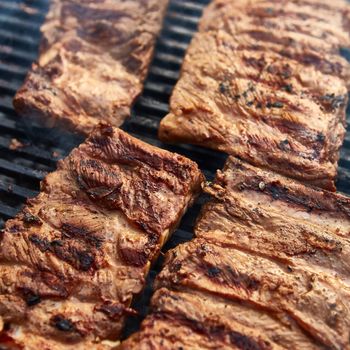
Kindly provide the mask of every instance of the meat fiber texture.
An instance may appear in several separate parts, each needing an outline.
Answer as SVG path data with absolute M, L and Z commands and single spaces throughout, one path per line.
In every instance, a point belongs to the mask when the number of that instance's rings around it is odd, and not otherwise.
M 168 236 L 176 227 L 183 214 L 201 190 L 203 177 L 196 164 L 185 157 L 156 148 L 138 140 L 118 129 L 101 125 L 79 148 L 74 149 L 66 159 L 59 162 L 57 171 L 48 175 L 42 183 L 40 194 L 29 202 L 17 217 L 7 222 L 1 237 L 0 252 L 0 317 L 1 324 L 0 349 L 56 350 L 63 349 L 110 349 L 117 344 L 126 316 L 136 312 L 129 307 L 133 297 L 142 291 L 151 262 L 155 259 Z
M 38 61 L 34 63 L 24 83 L 15 96 L 14 105 L 17 112 L 24 116 L 37 118 L 47 126 L 60 126 L 87 135 L 99 122 L 106 122 L 114 126 L 120 126 L 130 114 L 130 108 L 143 89 L 143 85 L 153 53 L 157 35 L 160 31 L 168 0 L 126 0 L 122 1 L 108 0 L 53 0 L 45 22 L 41 29 L 42 39 Z
M 180 78 L 172 94 L 170 102 L 170 112 L 161 122 L 159 136 L 165 142 L 179 142 L 196 144 L 222 151 L 239 157 L 254 165 L 272 170 L 305 183 L 335 191 L 334 180 L 336 176 L 339 153 L 345 134 L 345 122 L 350 65 L 340 54 L 341 47 L 350 47 L 349 27 L 349 5 L 343 0 L 332 1 L 318 0 L 251 1 L 215 0 L 207 7 L 201 20 L 198 33 L 194 37 L 185 56 Z
M 320 189 L 313 189 L 268 171 L 264 171 L 231 157 L 223 171 L 219 171 L 214 183 L 205 188 L 211 199 L 203 208 L 195 228 L 195 239 L 179 246 L 167 253 L 165 265 L 156 282 L 156 291 L 152 301 L 153 312 L 143 322 L 141 330 L 123 343 L 119 349 L 165 350 L 176 349 L 226 349 L 249 350 L 300 349 L 311 350 L 322 349 L 343 350 L 350 349 L 350 198 Z

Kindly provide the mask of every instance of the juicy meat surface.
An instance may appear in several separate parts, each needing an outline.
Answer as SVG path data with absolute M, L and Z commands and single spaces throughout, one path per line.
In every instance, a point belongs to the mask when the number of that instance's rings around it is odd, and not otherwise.
M 322 189 L 311 188 L 273 173 L 256 168 L 231 156 L 227 161 L 224 171 L 219 171 L 214 183 L 205 189 L 214 199 L 205 205 L 196 226 L 196 236 L 207 240 L 218 239 L 222 242 L 236 248 L 271 257 L 291 266 L 296 265 L 311 269 L 349 282 L 350 270 L 350 198 L 336 193 L 326 191 Z
M 349 24 L 349 7 L 345 1 L 336 1 L 334 7 L 322 1 L 282 1 L 216 0 L 209 5 L 202 18 L 199 31 L 194 37 L 187 52 L 182 68 L 181 75 L 170 99 L 170 112 L 161 122 L 159 133 L 161 140 L 169 142 L 186 142 L 206 146 L 237 156 L 257 166 L 273 170 L 306 183 L 333 190 L 339 152 L 345 133 L 345 112 L 348 99 L 347 94 L 350 71 L 349 63 L 339 54 L 340 47 L 350 47 Z
M 42 38 L 38 62 L 34 63 L 23 85 L 15 96 L 14 105 L 17 112 L 25 116 L 39 118 L 48 126 L 58 125 L 87 135 L 99 122 L 103 121 L 119 127 L 130 114 L 130 108 L 143 89 L 143 85 L 153 53 L 157 35 L 160 31 L 168 0 L 125 0 L 121 1 L 109 0 L 95 1 L 67 0 L 53 0 L 49 13 L 42 28 Z
M 249 305 L 227 300 L 215 295 L 204 292 L 185 290 L 170 290 L 166 288 L 161 288 L 155 292 L 152 303 L 153 313 L 142 323 L 141 332 L 137 333 L 124 342 L 119 349 L 127 350 L 132 349 L 148 350 L 181 349 L 201 350 L 206 349 L 215 350 L 219 349 L 228 350 L 261 350 L 300 349 L 311 350 L 322 349 L 322 347 L 312 343 L 304 333 L 299 330 L 295 323 L 291 319 L 284 322 L 270 316 L 266 312 L 255 309 Z
M 349 262 L 350 236 L 350 198 L 339 194 L 309 187 L 271 172 L 256 168 L 230 156 L 223 171 L 219 171 L 216 180 L 204 190 L 213 197 L 203 208 L 195 228 L 195 239 L 176 247 L 167 254 L 164 268 L 158 277 L 155 285 L 157 290 L 153 298 L 153 313 L 146 318 L 140 331 L 121 345 L 121 349 L 218 349 L 262 350 L 279 349 L 330 349 L 339 350 L 350 349 L 350 266 Z
M 120 130 L 107 126 L 99 126 L 82 145 L 77 148 L 64 160 L 59 162 L 57 171 L 49 174 L 41 184 L 41 193 L 35 198 L 29 200 L 27 205 L 17 217 L 7 222 L 1 238 L 0 251 L 0 305 L 1 327 L 0 344 L 2 348 L 8 346 L 37 350 L 80 349 L 111 349 L 122 331 L 125 315 L 135 313 L 130 307 L 131 300 L 143 289 L 150 264 L 157 256 L 168 235 L 174 230 L 183 214 L 200 191 L 203 178 L 195 163 L 179 155 L 162 150 L 135 139 Z

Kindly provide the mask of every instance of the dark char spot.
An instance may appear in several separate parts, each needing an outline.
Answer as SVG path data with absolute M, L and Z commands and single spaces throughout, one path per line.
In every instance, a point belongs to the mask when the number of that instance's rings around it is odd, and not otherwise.
M 229 87 L 226 83 L 222 82 L 219 85 L 219 89 L 220 93 L 225 94 L 227 94 L 229 91 Z
M 218 276 L 221 272 L 221 268 L 220 270 L 219 268 L 214 266 L 215 267 L 209 267 L 207 270 L 207 275 L 210 277 L 214 277 Z
M 317 142 L 323 143 L 325 141 L 325 137 L 322 133 L 318 133 L 317 136 Z
M 256 290 L 259 288 L 260 282 L 254 278 L 253 278 L 248 275 L 247 274 L 238 272 L 235 270 L 230 266 L 226 266 L 226 268 L 227 274 L 225 274 L 225 276 L 227 275 L 228 276 L 230 284 L 231 283 L 232 283 L 237 286 L 240 286 L 247 289 L 248 290 Z
M 25 212 L 23 216 L 23 219 L 24 223 L 28 224 L 37 225 L 42 225 L 40 218 L 27 212 Z
M 284 104 L 282 102 L 278 101 L 272 103 L 270 102 L 269 102 L 266 104 L 267 108 L 283 108 L 284 106 Z
M 87 252 L 83 252 L 77 251 L 77 255 L 80 265 L 80 266 L 83 271 L 86 271 L 90 269 L 94 262 L 94 258 Z
M 21 290 L 20 291 L 23 297 L 23 298 L 28 306 L 33 306 L 38 304 L 42 301 L 41 300 L 40 296 L 33 292 L 31 289 L 27 288 L 21 288 Z
M 103 241 L 103 239 L 99 237 L 97 237 L 90 232 L 90 230 L 85 227 L 81 226 L 75 226 L 68 223 L 64 223 L 61 227 L 62 232 L 63 236 L 68 238 L 75 239 L 75 238 L 82 239 L 89 244 L 94 246 L 99 249 L 102 245 Z
M 39 251 L 45 252 L 50 249 L 50 244 L 48 240 L 46 239 L 41 239 L 38 235 L 34 234 L 33 234 L 29 236 L 29 240 L 41 250 Z
M 51 245 L 54 246 L 58 246 L 62 247 L 63 245 L 63 241 L 61 240 L 57 240 L 59 239 L 51 241 Z
M 173 273 L 176 272 L 180 271 L 182 266 L 183 265 L 179 262 L 175 262 L 175 263 L 170 265 L 169 270 L 169 271 Z
M 293 92 L 293 88 L 292 84 L 287 84 L 283 86 L 282 89 L 289 93 L 292 93 Z
M 289 141 L 286 139 L 284 140 L 279 143 L 279 147 L 282 151 L 286 151 L 290 150 L 290 148 Z
M 53 316 L 50 321 L 50 324 L 54 327 L 63 332 L 72 332 L 76 330 L 76 329 L 73 322 L 68 319 L 64 318 L 62 315 L 58 314 L 58 315 Z
M 41 239 L 37 234 L 32 234 L 29 238 L 30 242 L 37 246 L 41 252 L 45 252 L 49 251 L 54 254 L 61 259 L 71 264 L 76 268 L 84 271 L 88 271 L 91 267 L 92 268 L 95 262 L 94 258 L 89 251 L 85 250 L 84 251 L 80 250 L 73 246 L 66 247 L 62 240 L 54 240 L 51 242 L 46 239 Z
M 345 97 L 341 95 L 337 96 L 333 93 L 331 94 L 327 94 L 321 97 L 321 100 L 324 106 L 325 107 L 329 110 L 335 110 L 344 105 L 345 101 Z
M 242 334 L 235 331 L 231 331 L 229 335 L 230 339 L 230 342 L 242 350 L 260 350 L 266 348 L 261 346 L 255 341 L 255 340 L 247 336 Z

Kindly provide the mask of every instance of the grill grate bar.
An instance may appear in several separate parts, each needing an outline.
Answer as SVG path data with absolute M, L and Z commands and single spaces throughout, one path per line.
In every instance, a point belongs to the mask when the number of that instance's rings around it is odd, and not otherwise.
M 25 12 L 25 8 L 31 9 L 34 11 L 41 11 L 43 14 L 48 5 L 48 1 L 46 0 L 38 0 L 32 1 L 24 0 L 26 1 L 20 0 L 2 0 L 2 4 L 12 6 L 16 9 L 23 9 Z M 28 6 L 28 2 L 30 3 Z
M 1 60 L 2 62 L 7 64 L 11 62 L 16 63 L 22 65 L 29 66 L 32 62 L 36 60 L 37 56 L 35 53 L 30 52 L 19 49 L 17 47 L 15 48 L 11 46 L 3 44 L 1 44 Z M 1 67 L 1 63 L 0 61 L 0 65 Z
M 165 47 L 162 49 L 167 52 L 169 51 L 172 52 L 172 50 L 178 50 L 178 55 L 180 51 L 183 55 L 188 45 L 186 43 L 180 42 L 177 41 L 173 39 L 169 39 L 165 40 L 160 39 L 160 44 Z
M 176 83 L 177 80 L 179 75 L 178 72 L 175 72 L 171 70 L 162 68 L 160 67 L 153 66 L 150 70 L 150 74 L 156 76 L 157 79 L 161 79 L 169 82 Z
M 15 175 L 19 175 L 28 177 L 35 180 L 42 180 L 46 173 L 39 170 L 35 170 L 18 164 L 14 164 L 13 162 L 8 161 L 4 159 L 0 159 L 0 172 L 2 171 L 6 173 L 14 173 Z
M 56 161 L 60 158 L 58 153 L 58 155 L 53 154 L 53 152 L 48 152 L 38 147 L 32 145 L 24 144 L 24 147 L 22 147 L 18 148 L 15 152 L 20 155 L 23 155 L 41 163 L 50 165 L 51 166 L 55 166 Z M 10 143 L 11 143 L 11 139 L 0 136 L 0 151 L 3 150 L 9 152 L 9 147 Z M 10 152 L 15 153 L 13 152 L 15 151 L 10 151 Z
M 145 85 L 145 91 L 149 91 L 163 94 L 163 96 L 171 93 L 173 86 L 170 84 L 159 83 L 151 82 L 147 82 Z
M 9 96 L 1 96 L 0 94 L 0 112 L 2 111 L 8 115 L 11 116 L 16 116 L 15 112 L 13 109 L 12 102 L 12 98 Z M 2 70 L 0 68 L 0 75 L 2 74 Z
M 204 3 L 200 4 L 200 1 L 196 2 L 192 1 L 173 0 L 170 5 L 170 9 L 174 9 L 178 12 L 187 14 L 197 18 L 198 19 L 201 15 Z
M 22 33 L 17 33 L 13 31 L 6 29 L 2 28 L 0 31 L 0 35 L 1 39 L 7 41 L 11 41 L 12 44 L 21 46 L 22 47 L 24 46 L 30 49 L 34 49 L 38 46 L 37 45 L 39 34 L 36 38 L 31 35 L 27 35 Z
M 178 25 L 180 25 L 180 24 L 194 31 L 197 29 L 198 20 L 197 17 L 189 16 L 185 14 L 181 13 L 182 14 L 175 12 L 169 11 L 168 15 L 168 19 L 169 23 L 170 21 L 174 22 Z
M 28 198 L 34 197 L 38 193 L 37 191 L 29 190 L 28 189 L 17 185 L 9 184 L 5 183 L 0 181 L 0 191 L 12 193 L 10 194 L 15 195 L 22 198 L 22 200 Z
M 0 80 L 0 93 L 3 94 L 7 94 L 11 96 L 12 97 L 18 88 L 18 84 L 14 83 L 10 82 L 12 81 L 8 81 L 1 79 Z
M 176 65 L 176 68 L 174 69 L 178 69 L 180 66 L 182 62 L 182 59 L 177 56 L 169 54 L 170 53 L 164 52 L 156 52 L 155 56 L 155 60 L 158 60 L 163 63 L 161 64 L 165 64 L 168 66 Z
M 30 20 L 20 19 L 15 16 L 9 15 L 5 16 L 5 15 L 0 14 L 0 21 L 5 24 L 7 29 L 11 29 L 12 31 L 16 32 L 24 30 L 32 36 L 38 37 L 40 35 L 40 31 L 38 27 L 34 22 Z
M 20 17 L 30 18 L 38 22 L 44 20 L 46 11 L 48 7 L 48 3 L 46 0 L 45 4 L 39 0 L 36 7 L 30 6 L 26 4 L 22 1 L 2 0 L 0 4 L 0 8 L 3 14 L 7 13 L 12 14 L 14 13 L 19 14 Z
M 21 80 L 27 71 L 28 70 L 27 67 L 22 67 L 18 65 L 16 65 L 12 63 L 13 64 L 8 64 L 7 68 L 5 70 L 4 68 L 0 66 L 0 75 L 2 78 L 3 79 L 11 79 L 12 77 L 12 80 Z
M 6 220 L 11 218 L 15 216 L 18 210 L 14 208 L 1 203 L 0 204 L 0 213 L 3 218 L 4 219 Z
M 164 115 L 168 112 L 168 105 L 167 103 L 163 103 L 157 100 L 149 98 L 143 96 L 139 98 L 138 105 L 146 108 L 155 110 L 158 114 L 160 113 Z
M 193 32 L 194 31 L 185 29 L 179 26 L 169 24 L 169 25 L 166 32 L 163 33 L 168 36 L 169 40 L 171 38 L 182 40 L 183 42 L 188 44 L 191 40 L 193 35 Z

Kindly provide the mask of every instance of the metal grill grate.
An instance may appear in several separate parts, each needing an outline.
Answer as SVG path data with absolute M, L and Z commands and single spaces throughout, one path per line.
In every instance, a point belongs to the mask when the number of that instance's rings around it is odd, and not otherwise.
M 47 172 L 54 170 L 56 162 L 82 141 L 79 137 L 56 130 L 45 129 L 28 121 L 17 117 L 12 107 L 12 99 L 15 92 L 21 84 L 32 62 L 36 58 L 40 35 L 39 29 L 48 7 L 48 0 L 0 0 L 0 228 L 5 220 L 15 215 L 28 197 L 32 197 L 39 191 L 39 182 Z M 168 102 L 171 91 L 178 78 L 182 59 L 196 27 L 203 8 L 210 0 L 171 0 L 163 31 L 158 42 L 155 55 L 145 87 L 144 93 L 135 106 L 131 117 L 122 128 L 128 132 L 150 143 L 185 155 L 198 163 L 208 179 L 212 179 L 215 171 L 223 166 L 226 157 L 222 154 L 194 146 L 171 146 L 163 144 L 157 139 L 158 122 L 168 112 Z M 350 126 L 342 149 L 339 165 L 338 190 L 350 193 Z M 191 231 L 201 203 L 197 203 L 185 216 L 179 228 L 167 244 L 166 249 L 191 238 Z M 140 318 L 128 320 L 125 336 L 136 329 L 140 320 L 147 311 L 151 283 L 161 264 L 161 258 L 150 274 L 148 287 L 134 306 L 140 313 Z M 14 139 L 20 141 L 25 147 L 9 147 Z M 348 112 L 348 121 L 350 125 L 350 116 Z

